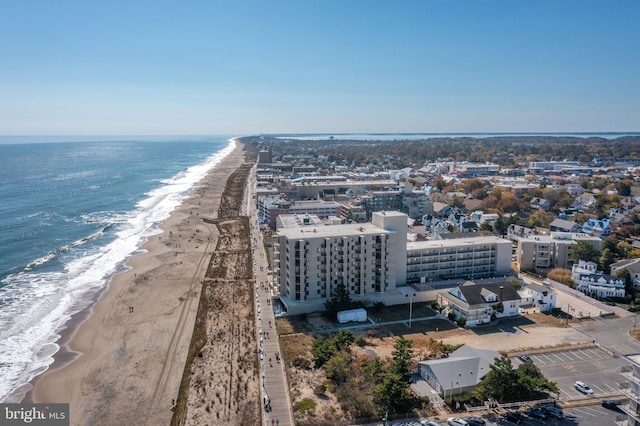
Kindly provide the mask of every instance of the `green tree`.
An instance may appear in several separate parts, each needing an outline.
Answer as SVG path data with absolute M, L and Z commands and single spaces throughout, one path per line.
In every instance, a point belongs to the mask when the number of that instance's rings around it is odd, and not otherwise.
M 319 368 L 323 366 L 334 354 L 335 350 L 331 342 L 327 339 L 320 338 L 316 338 L 313 342 L 311 351 L 314 361 L 316 367 Z
M 546 396 L 550 393 L 557 393 L 558 389 L 556 384 L 547 380 L 542 374 L 536 365 L 529 363 L 524 363 L 514 370 L 511 361 L 507 358 L 496 358 L 494 364 L 490 365 L 490 370 L 474 391 L 474 395 L 483 400 L 494 399 L 500 402 L 507 402 L 527 400 Z
M 410 363 L 413 356 L 413 340 L 408 339 L 401 337 L 394 344 L 394 349 L 392 353 L 393 362 L 391 368 L 403 376 L 410 372 Z
M 577 264 L 581 260 L 594 262 L 598 261 L 599 252 L 592 244 L 584 240 L 580 240 L 570 246 L 569 251 L 569 255 L 573 262 Z
M 516 373 L 518 377 L 518 385 L 516 388 L 517 394 L 519 400 L 527 400 L 545 396 L 549 393 L 558 393 L 558 389 L 556 384 L 546 379 L 537 366 L 532 363 L 523 363 L 517 368 Z
M 324 368 L 326 377 L 331 380 L 334 384 L 339 385 L 346 382 L 352 372 L 351 365 L 351 354 L 345 351 L 341 351 L 336 353 L 325 363 Z
M 601 255 L 599 259 L 600 269 L 606 272 L 610 269 L 610 265 L 615 261 L 613 252 L 608 248 L 604 248 L 606 249 L 602 250 Z
M 353 306 L 348 289 L 343 283 L 339 283 L 336 288 L 332 296 L 325 303 L 325 314 L 331 319 L 335 321 L 337 317 L 338 312 L 352 308 Z
M 504 221 L 502 217 L 500 217 L 494 222 L 493 229 L 496 234 L 501 236 L 505 234 L 507 229 L 507 226 Z
M 616 275 L 616 277 L 620 278 L 624 278 L 625 282 L 625 289 L 626 295 L 632 295 L 634 290 L 633 281 L 631 277 L 631 275 L 627 268 L 620 270 Z
M 502 403 L 510 400 L 509 398 L 515 394 L 515 387 L 517 380 L 517 375 L 509 358 L 495 358 L 494 363 L 490 366 L 490 370 L 485 376 L 473 392 L 480 400 L 496 400 Z
M 404 413 L 410 411 L 412 407 L 413 398 L 408 388 L 407 382 L 404 376 L 390 369 L 383 373 L 378 383 L 373 388 L 372 392 L 377 402 L 382 408 L 381 412 L 389 411 L 389 413 Z

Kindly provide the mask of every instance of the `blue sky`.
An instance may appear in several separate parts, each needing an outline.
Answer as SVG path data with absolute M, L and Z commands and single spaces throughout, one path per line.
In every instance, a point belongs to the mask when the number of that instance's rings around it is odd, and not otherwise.
M 156 0 L 106 1 L 3 1 L 0 15 L 0 134 L 243 134 L 285 132 L 553 132 L 640 131 L 640 1 L 626 1 L 425 1 L 310 1 L 166 1 Z

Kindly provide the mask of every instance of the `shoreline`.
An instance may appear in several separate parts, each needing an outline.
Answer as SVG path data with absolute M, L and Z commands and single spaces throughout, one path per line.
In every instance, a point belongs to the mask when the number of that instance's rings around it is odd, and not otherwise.
M 167 424 L 171 418 L 171 399 L 176 398 L 197 311 L 200 289 L 217 236 L 215 228 L 204 222 L 202 218 L 215 218 L 226 179 L 243 162 L 245 145 L 234 137 L 235 148 L 208 171 L 205 177 L 193 186 L 189 194 L 158 227 L 162 232 L 152 235 L 123 263 L 124 270 L 113 275 L 104 289 L 93 296 L 93 303 L 73 316 L 61 331 L 58 343 L 60 347 L 48 369 L 29 382 L 33 389 L 27 392 L 23 401 L 51 403 L 59 402 L 70 403 L 71 424 L 105 423 Z

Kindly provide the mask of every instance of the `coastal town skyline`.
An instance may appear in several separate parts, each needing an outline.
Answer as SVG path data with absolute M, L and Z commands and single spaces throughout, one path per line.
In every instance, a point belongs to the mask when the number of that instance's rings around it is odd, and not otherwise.
M 4 7 L 0 35 L 9 42 L 2 47 L 3 62 L 9 65 L 0 69 L 0 88 L 4 94 L 0 103 L 0 135 L 195 134 L 413 132 L 632 132 L 640 130 L 640 89 L 636 74 L 640 60 L 632 53 L 640 40 L 640 31 L 635 23 L 640 7 L 636 2 L 540 2 L 525 4 L 498 1 L 486 3 L 388 2 L 324 2 L 320 3 L 192 2 L 181 6 L 140 1 L 133 4 L 92 4 L 68 1 L 51 4 L 10 3 Z

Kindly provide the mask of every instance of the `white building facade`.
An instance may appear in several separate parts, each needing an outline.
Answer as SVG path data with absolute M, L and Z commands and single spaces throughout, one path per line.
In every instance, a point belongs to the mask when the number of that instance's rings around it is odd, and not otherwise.
M 397 285 L 405 285 L 406 277 L 406 259 L 407 215 L 397 212 L 374 212 L 372 223 L 325 226 L 316 226 L 280 229 L 274 239 L 274 277 L 280 286 L 280 297 L 287 307 L 298 307 L 293 311 L 308 312 L 323 310 L 325 301 L 332 297 L 339 285 L 344 285 L 350 295 L 357 297 L 395 290 Z

